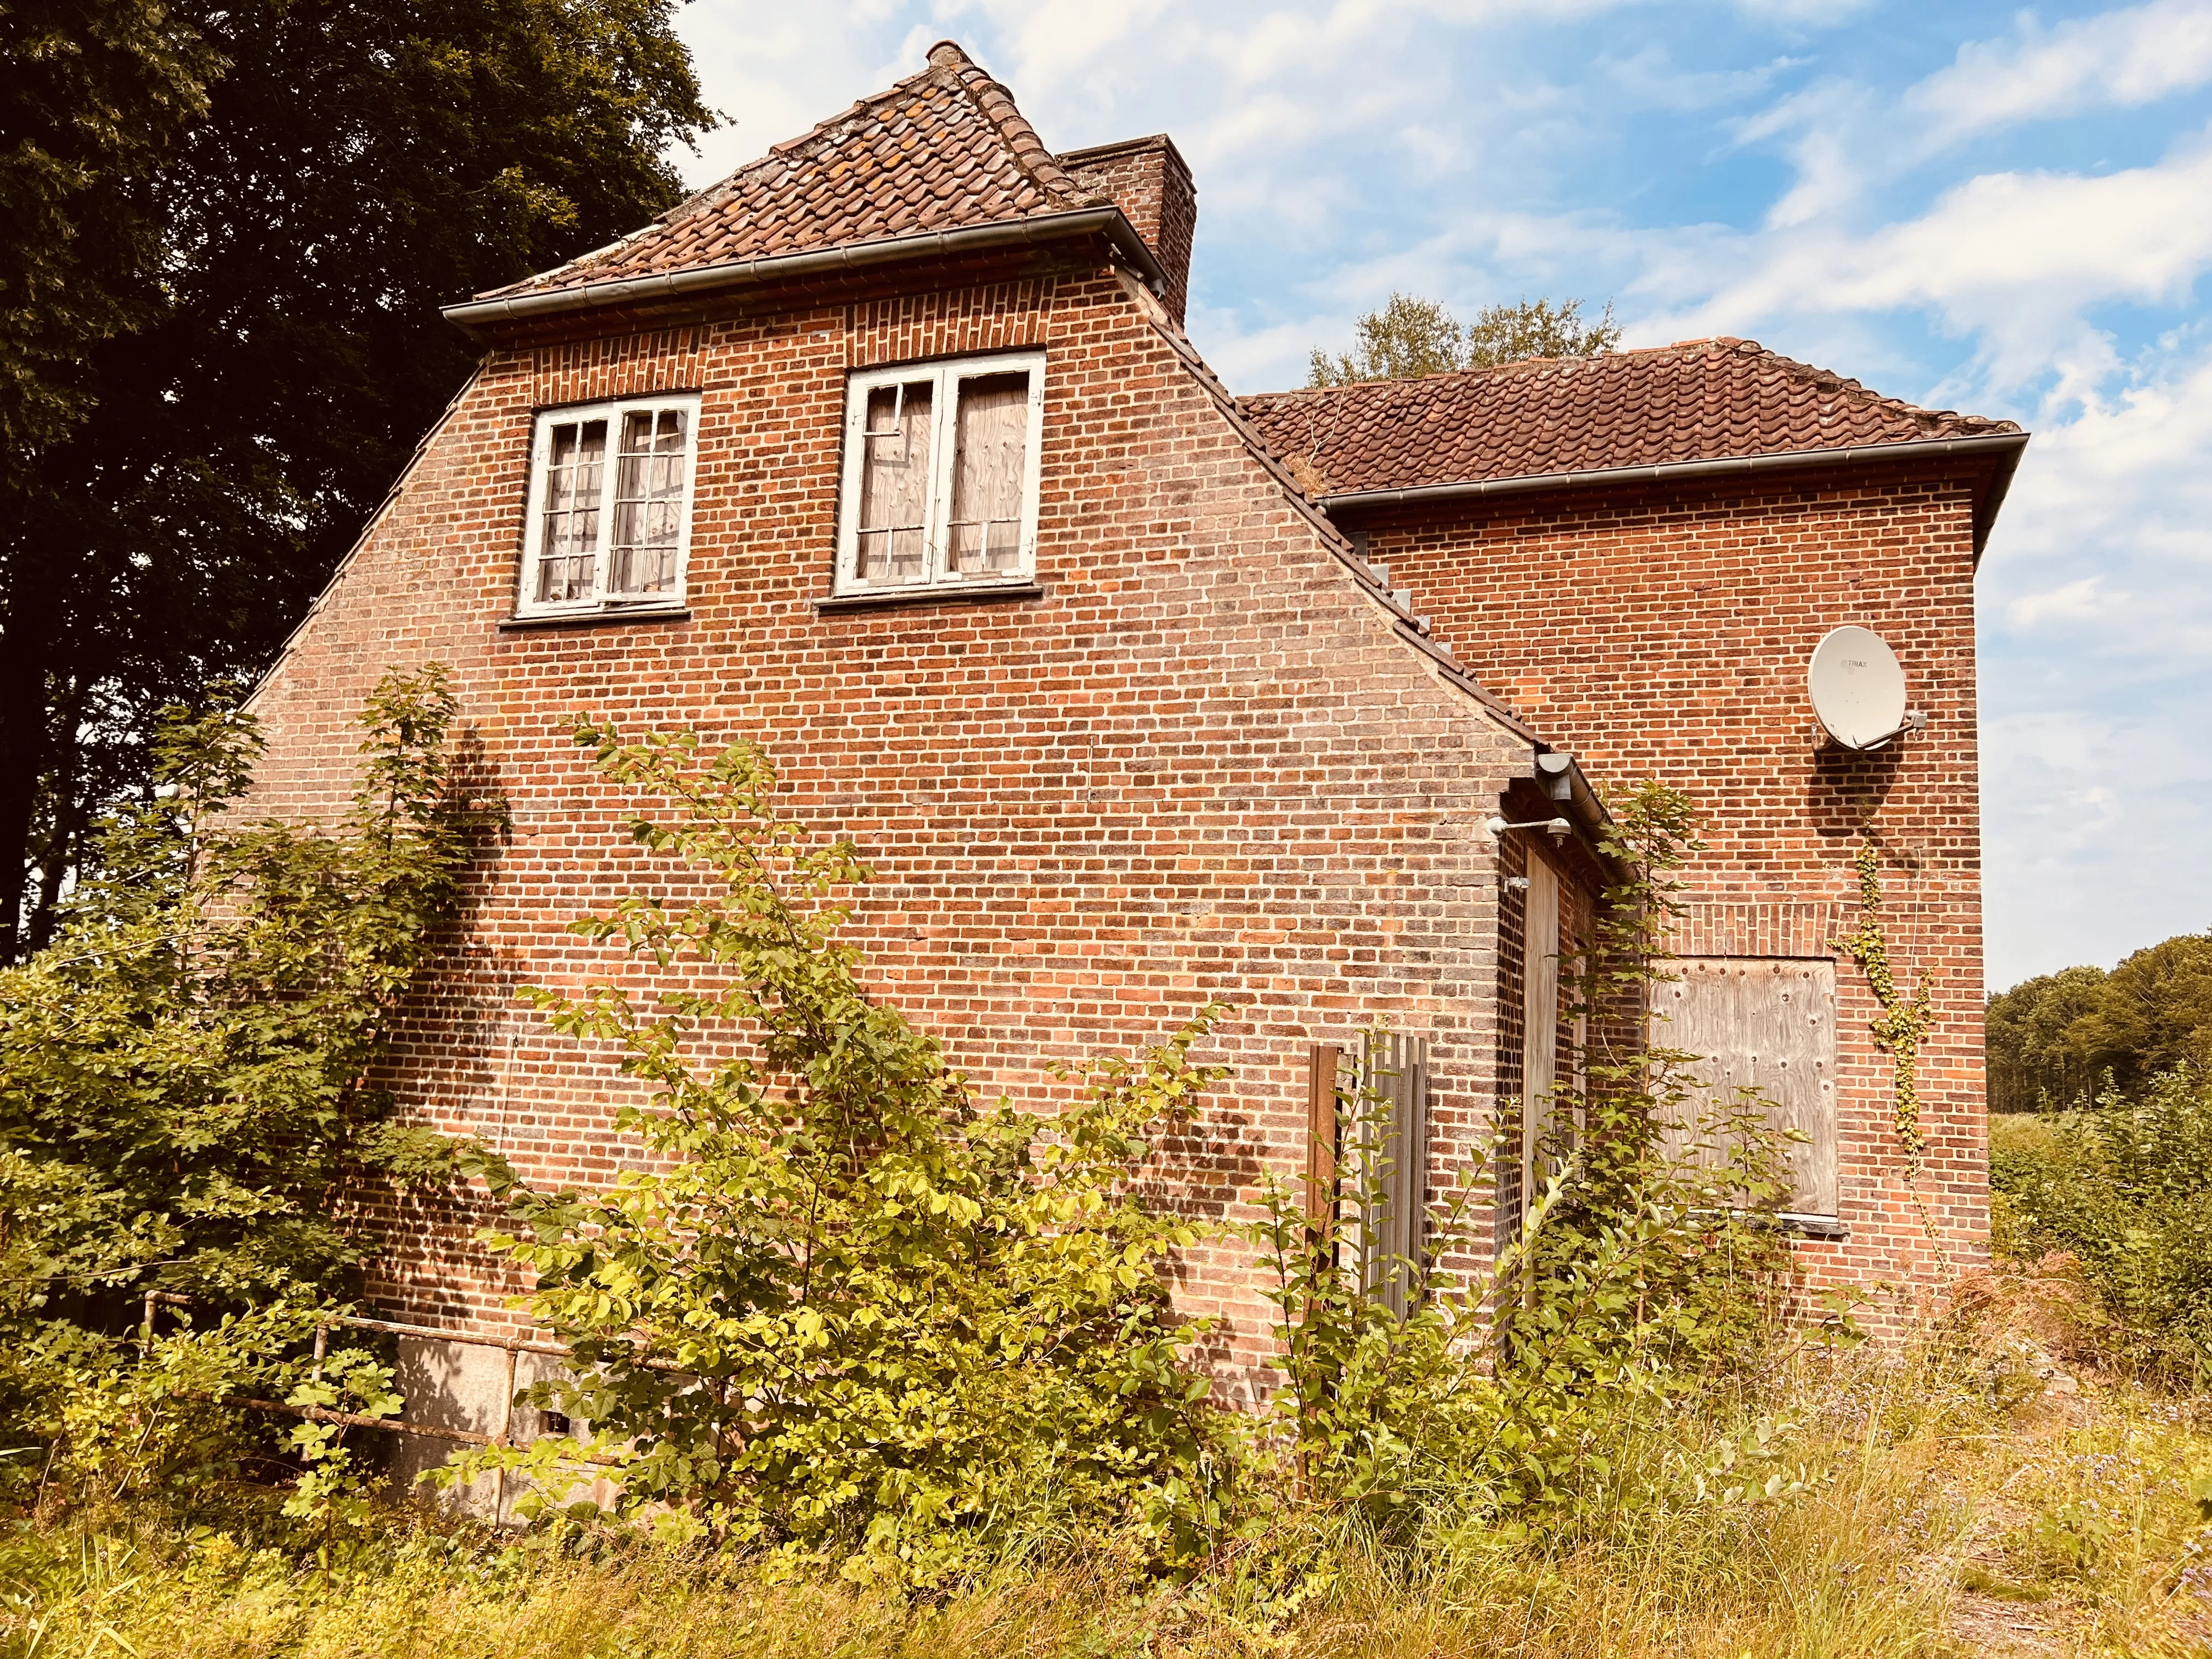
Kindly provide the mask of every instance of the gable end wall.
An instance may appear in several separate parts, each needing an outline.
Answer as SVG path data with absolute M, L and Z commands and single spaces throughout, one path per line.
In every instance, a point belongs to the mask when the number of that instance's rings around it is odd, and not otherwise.
M 538 1182 L 604 1183 L 635 1153 L 605 1127 L 624 1087 L 605 1050 L 555 1037 L 514 993 L 524 983 L 573 988 L 622 966 L 563 927 L 638 884 L 684 894 L 684 878 L 630 844 L 623 799 L 592 775 L 562 730 L 574 711 L 764 743 L 781 769 L 792 815 L 852 838 L 878 872 L 854 923 L 875 986 L 942 1039 L 984 1095 L 1049 1103 L 1065 1093 L 1042 1068 L 1157 1042 L 1212 996 L 1232 1007 L 1208 1051 L 1237 1073 L 1163 1158 L 1192 1212 L 1244 1220 L 1265 1176 L 1303 1166 L 1306 1048 L 1382 1014 L 1433 1041 L 1432 1187 L 1455 1181 L 1496 1089 L 1497 867 L 1480 824 L 1529 753 L 1394 629 L 1111 273 L 1079 271 L 854 305 L 825 300 L 646 334 L 494 353 L 255 700 L 271 740 L 252 809 L 297 818 L 329 813 L 344 799 L 362 697 L 384 668 L 441 659 L 454 669 L 474 788 L 508 802 L 513 832 L 473 874 L 467 912 L 402 1039 L 392 1079 L 410 1114 L 499 1146 Z M 845 373 L 881 362 L 1036 344 L 1048 354 L 1037 600 L 817 613 L 830 576 Z M 532 410 L 555 403 L 677 386 L 703 393 L 688 620 L 501 630 L 513 607 Z M 485 1217 L 464 1206 L 392 1209 L 379 1299 L 419 1319 L 496 1325 L 520 1281 L 495 1272 L 468 1236 Z M 1268 1346 L 1245 1248 L 1224 1240 L 1182 1263 L 1184 1304 L 1221 1316 L 1216 1357 L 1248 1378 Z

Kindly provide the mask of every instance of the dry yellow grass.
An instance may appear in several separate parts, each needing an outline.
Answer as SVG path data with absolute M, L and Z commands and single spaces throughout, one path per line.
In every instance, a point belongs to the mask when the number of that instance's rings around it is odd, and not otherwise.
M 1962 1655 L 2212 1656 L 2212 1531 L 2197 1494 L 2212 1494 L 2212 1404 L 2170 1401 L 2114 1382 L 2059 1394 L 2015 1362 L 2015 1322 L 1902 1358 L 1861 1353 L 1761 1387 L 1794 1422 L 1791 1456 L 1818 1477 L 1798 1497 L 1759 1505 L 1683 1503 L 1616 1518 L 1571 1549 L 1544 1548 L 1441 1521 L 1413 1548 L 1377 1553 L 1310 1521 L 1300 1541 L 1310 1572 L 1260 1585 L 1255 1551 L 1187 1586 L 1147 1583 L 1097 1561 L 1023 1565 L 936 1602 L 628 1547 L 580 1557 L 402 1522 L 326 1589 L 314 1566 L 216 1531 L 186 1536 L 143 1514 L 18 1531 L 0 1562 L 12 1600 L 0 1653 L 18 1659 L 119 1651 L 205 1659 L 924 1659 L 972 1654 L 1006 1659 L 1188 1656 L 1188 1659 L 1413 1659 L 1413 1656 L 1526 1656 L 1528 1659 L 1923 1659 Z

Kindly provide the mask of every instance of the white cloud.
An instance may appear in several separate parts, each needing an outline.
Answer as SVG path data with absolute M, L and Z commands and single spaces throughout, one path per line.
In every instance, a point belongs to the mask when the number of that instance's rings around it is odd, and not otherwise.
M 2117 301 L 2179 305 L 2212 260 L 2212 134 L 2198 133 L 2154 165 L 2096 176 L 2047 173 L 1998 173 L 1971 179 L 1948 190 L 1923 213 L 1863 232 L 1832 210 L 1814 222 L 1781 223 L 1735 239 L 1733 277 L 1714 281 L 1710 247 L 1682 246 L 1679 237 L 1656 238 L 1641 283 L 1652 297 L 1680 296 L 1666 312 L 1665 325 L 1680 335 L 1746 331 L 1767 319 L 1840 312 L 1927 311 L 1954 335 L 1978 338 L 1986 390 L 2015 391 L 2056 368 L 2073 370 L 2074 395 L 2106 378 L 2118 366 L 2087 319 L 2092 309 Z
M 2212 927 L 2212 869 L 2200 855 L 2203 826 L 2212 811 L 2212 776 L 2200 744 L 2178 744 L 2166 720 L 2079 709 L 1986 716 L 1982 723 L 1986 951 L 1990 990 L 2081 962 L 2110 965 L 2137 948 L 2178 933 Z
M 709 106 L 729 112 L 733 122 L 707 136 L 697 155 L 676 157 L 689 184 L 704 186 L 762 155 L 774 144 L 798 136 L 861 98 L 922 67 L 921 51 L 902 52 L 904 27 L 883 0 L 856 0 L 795 8 L 753 0 L 723 0 L 722 3 L 685 6 L 675 15 L 675 27 L 690 50 Z
M 2212 819 L 2212 750 L 2203 737 L 2203 711 L 2212 705 L 2212 340 L 2203 327 L 2171 332 L 2126 364 L 2088 404 L 2044 426 L 2027 451 L 1982 570 L 1984 814 L 1990 961 L 1996 986 L 2079 961 L 2110 963 L 2143 944 L 2212 923 L 2212 864 L 2201 856 L 2206 823 Z
M 2050 618 L 2083 619 L 2095 616 L 2103 599 L 2099 592 L 2100 578 L 2092 576 L 2042 592 L 2022 596 L 2009 602 L 2005 613 L 2014 628 L 2026 629 Z
M 1936 140 L 1948 140 L 2021 121 L 2051 118 L 2092 107 L 2143 104 L 2212 81 L 2212 0 L 2151 0 L 2151 3 L 2068 21 L 2046 30 L 2031 13 L 2023 15 L 2015 39 L 1964 44 L 1953 64 L 1929 76 L 1903 94 L 1901 107 L 1926 121 Z
M 1687 112 L 1735 102 L 1765 89 L 1778 75 L 1802 60 L 1782 57 L 1754 68 L 1727 70 L 1685 70 L 1678 66 L 1665 45 L 1655 43 L 1627 57 L 1601 58 L 1595 67 L 1608 80 L 1612 92 L 1626 100 L 1627 106 Z

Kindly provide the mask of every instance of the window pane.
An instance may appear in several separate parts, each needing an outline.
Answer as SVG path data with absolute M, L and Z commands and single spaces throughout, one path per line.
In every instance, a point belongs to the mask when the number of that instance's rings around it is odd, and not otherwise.
M 627 596 L 674 592 L 677 585 L 679 526 L 684 489 L 684 410 L 629 411 L 623 416 L 616 483 L 615 520 L 609 592 Z
M 1030 379 L 1026 372 L 977 377 L 959 382 L 949 568 L 963 574 L 997 575 L 1015 572 L 1019 565 L 1023 483 Z
M 594 556 L 598 546 L 607 422 L 599 420 L 555 426 L 551 434 L 543 500 L 540 549 L 534 599 L 540 603 L 555 603 L 589 597 L 592 590 Z
M 877 586 L 916 582 L 927 577 L 926 534 L 933 384 L 925 380 L 898 386 L 873 387 L 868 393 L 862 437 L 861 486 L 855 577 Z

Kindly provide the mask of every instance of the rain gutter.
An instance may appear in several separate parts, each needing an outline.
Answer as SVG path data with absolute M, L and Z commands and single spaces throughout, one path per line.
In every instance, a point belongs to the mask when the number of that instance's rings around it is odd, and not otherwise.
M 495 298 L 474 300 L 441 308 L 444 318 L 475 338 L 504 323 L 517 323 L 605 308 L 646 305 L 810 277 L 837 275 L 913 259 L 954 256 L 1102 234 L 1157 293 L 1165 290 L 1166 275 L 1157 257 L 1118 207 L 1106 206 L 956 229 L 858 243 L 832 249 L 770 257 Z
M 1975 514 L 1973 550 L 1978 558 L 2031 434 L 2020 433 L 1953 439 L 1918 441 L 1708 460 L 1689 461 L 1451 483 L 1400 489 L 1324 494 L 1318 500 L 1330 512 L 1542 491 L 1769 474 L 1799 470 L 1960 457 L 1989 456 L 1997 463 L 1996 474 Z

